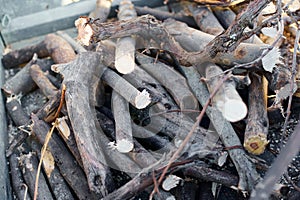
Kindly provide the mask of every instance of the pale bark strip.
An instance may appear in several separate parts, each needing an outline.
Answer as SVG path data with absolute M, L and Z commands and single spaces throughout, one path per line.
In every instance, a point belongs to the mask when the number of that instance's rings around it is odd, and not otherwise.
M 131 118 L 129 111 L 129 103 L 120 95 L 114 91 L 112 93 L 112 107 L 114 116 L 115 124 L 116 144 L 115 144 L 118 151 L 122 153 L 126 153 L 130 152 L 133 148 L 134 147 L 132 135 Z
M 255 166 L 249 159 L 246 155 L 244 149 L 237 148 L 229 150 L 229 154 L 236 168 L 239 175 L 239 183 L 238 185 L 241 190 L 252 190 L 256 184 L 260 179 L 260 175 L 256 172 Z M 216 109 L 212 107 L 207 107 L 206 113 L 210 119 L 212 123 L 219 135 L 225 146 L 228 147 L 241 146 L 241 143 L 234 130 L 232 126 L 228 121 L 223 118 L 221 113 Z M 192 68 L 186 68 L 182 67 L 181 69 L 184 71 L 187 78 L 190 86 L 201 104 L 204 105 L 209 97 L 209 93 L 204 83 L 200 82 L 200 78 L 201 78 L 196 69 Z

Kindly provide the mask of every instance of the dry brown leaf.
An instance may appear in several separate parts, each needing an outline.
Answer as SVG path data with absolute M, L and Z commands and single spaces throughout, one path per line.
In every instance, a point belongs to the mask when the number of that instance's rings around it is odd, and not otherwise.
M 51 174 L 55 167 L 55 163 L 54 158 L 51 152 L 47 149 L 46 149 L 43 159 L 43 163 L 44 169 L 48 178 L 50 178 Z

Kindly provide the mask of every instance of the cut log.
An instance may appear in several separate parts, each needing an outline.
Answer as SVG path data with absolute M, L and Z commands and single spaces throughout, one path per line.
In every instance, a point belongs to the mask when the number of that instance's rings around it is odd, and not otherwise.
M 214 35 L 218 35 L 224 31 L 223 27 L 221 25 L 217 19 L 215 17 L 208 7 L 204 6 L 199 6 L 196 4 L 189 4 L 188 7 L 193 16 L 193 17 L 201 31 Z
M 109 15 L 111 8 L 112 4 L 112 0 L 97 0 L 96 2 L 96 6 L 95 10 L 94 10 L 90 13 L 89 17 L 96 19 L 98 19 L 102 22 L 106 21 Z
M 136 42 L 134 37 L 126 36 L 128 37 L 119 38 L 116 43 L 115 63 L 115 67 L 120 73 L 125 74 L 131 73 L 134 69 L 135 65 L 135 61 L 134 57 L 135 53 L 135 44 Z M 137 15 L 134 6 L 130 0 L 122 0 L 120 3 L 119 7 L 118 18 L 120 20 L 127 20 L 131 19 L 136 18 Z
M 33 80 L 41 90 L 42 92 L 48 99 L 56 94 L 58 90 L 57 89 L 50 81 L 46 76 L 42 70 L 41 69 L 39 65 L 35 64 L 30 67 L 30 73 L 31 77 Z
M 261 177 L 257 172 L 253 163 L 251 162 L 243 149 L 236 148 L 229 150 L 229 154 L 236 168 L 239 175 L 239 182 L 238 187 L 242 190 L 252 190 Z M 228 121 L 224 119 L 222 115 L 218 110 L 213 107 L 207 107 L 206 113 L 210 119 L 214 127 L 218 133 L 225 147 L 229 147 L 241 146 L 241 143 L 234 130 L 232 126 Z M 201 104 L 204 105 L 207 101 L 209 97 L 208 91 L 204 83 L 198 81 L 202 78 L 200 76 L 196 69 L 192 68 L 186 68 L 182 67 L 181 69 L 183 70 L 188 80 L 190 86 L 193 91 Z
M 22 68 L 17 74 L 6 81 L 2 88 L 6 94 L 7 95 L 17 95 L 21 93 L 24 95 L 36 89 L 36 84 L 32 79 L 30 75 L 30 68 L 33 64 L 37 64 L 41 67 L 42 71 L 50 70 L 51 64 L 53 64 L 52 60 L 44 59 L 43 60 L 36 58 L 38 57 L 34 56 L 31 61 Z
M 120 76 L 111 70 L 110 69 L 106 69 L 103 74 L 101 78 L 111 87 L 125 99 L 131 104 L 138 109 L 141 109 L 147 107 L 151 102 L 151 98 L 150 100 L 149 94 L 145 89 L 141 92 L 134 87 L 124 79 Z
M 115 144 L 118 151 L 122 153 L 127 153 L 132 150 L 134 146 L 133 143 L 132 132 L 131 121 L 131 117 L 129 111 L 129 104 L 124 98 L 114 91 L 113 90 L 112 97 L 112 105 L 115 123 L 116 144 Z
M 244 146 L 247 151 L 253 154 L 258 155 L 263 153 L 268 143 L 267 136 L 269 124 L 266 107 L 266 98 L 262 95 L 264 95 L 263 82 L 263 78 L 259 75 L 254 74 L 250 74 L 251 82 L 249 89 L 249 95 L 248 99 L 249 105 L 249 111 L 247 120 L 247 124 L 245 132 L 244 141 Z
M 220 88 L 212 100 L 212 104 L 221 112 L 224 118 L 231 122 L 236 122 L 241 120 L 245 118 L 247 114 L 247 107 L 246 105 L 241 98 L 235 88 L 235 83 L 232 81 L 226 81 Z M 208 88 L 209 92 L 212 93 L 215 88 L 222 77 L 223 71 L 221 68 L 214 64 L 210 63 L 206 63 L 205 66 L 203 65 L 200 67 L 206 69 L 205 72 L 206 81 Z

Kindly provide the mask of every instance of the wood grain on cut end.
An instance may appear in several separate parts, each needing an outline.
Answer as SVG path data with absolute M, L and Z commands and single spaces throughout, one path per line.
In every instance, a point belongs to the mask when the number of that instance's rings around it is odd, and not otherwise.
M 265 134 L 261 133 L 257 133 L 259 134 L 254 134 L 254 135 L 248 138 L 244 142 L 244 146 L 246 150 L 250 153 L 254 154 L 255 155 L 259 155 L 263 153 L 265 149 L 267 144 L 268 144 L 268 141 Z
M 75 26 L 76 26 L 78 30 L 78 34 L 77 38 L 79 42 L 80 42 L 84 45 L 88 46 L 90 44 L 90 40 L 93 34 L 93 31 L 91 27 L 88 23 L 89 22 L 89 18 L 85 17 L 81 17 L 75 21 Z
M 116 147 L 118 151 L 122 153 L 126 153 L 130 152 L 133 148 L 134 147 L 133 142 L 125 139 L 121 139 L 123 140 L 119 140 L 116 144 Z

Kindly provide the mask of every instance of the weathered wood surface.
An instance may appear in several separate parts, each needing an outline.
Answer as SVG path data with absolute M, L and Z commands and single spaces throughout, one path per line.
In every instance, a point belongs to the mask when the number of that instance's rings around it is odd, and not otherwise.
M 90 53 L 82 53 L 72 62 L 66 64 L 56 65 L 52 67 L 53 70 L 60 73 L 64 76 L 63 84 L 66 84 L 66 92 L 65 96 L 68 113 L 74 132 L 77 145 L 83 162 L 84 170 L 88 179 L 88 183 L 91 190 L 100 193 L 104 196 L 113 189 L 113 184 L 111 174 L 107 165 L 106 166 L 106 161 L 102 146 L 99 139 L 103 133 L 96 119 L 95 111 L 91 104 L 95 101 L 95 89 L 104 70 L 104 66 L 99 63 L 100 57 L 98 53 Z M 89 70 L 85 70 L 88 66 Z
M 259 174 L 258 174 L 254 165 L 249 159 L 244 150 L 240 148 L 229 149 L 229 154 L 236 168 L 239 175 L 239 182 L 238 187 L 242 190 L 252 190 L 257 183 L 261 178 Z M 212 107 L 207 107 L 206 113 L 209 117 L 212 124 L 218 133 L 225 147 L 233 147 L 240 146 L 241 148 L 241 143 L 234 130 L 231 124 L 226 120 L 222 116 L 220 112 L 216 109 Z M 209 93 L 204 83 L 199 82 L 200 78 L 201 78 L 198 72 L 193 68 L 182 68 L 188 80 L 190 86 L 201 104 L 204 105 L 207 101 L 209 97 Z

